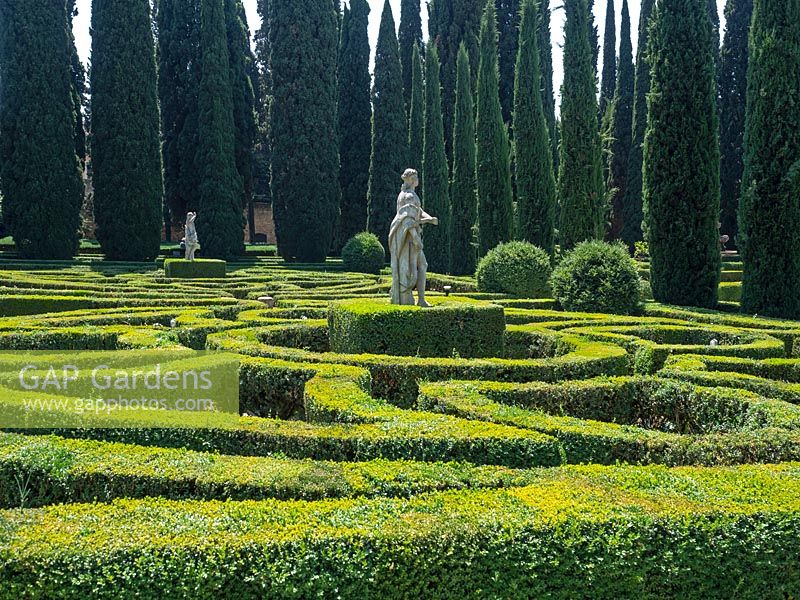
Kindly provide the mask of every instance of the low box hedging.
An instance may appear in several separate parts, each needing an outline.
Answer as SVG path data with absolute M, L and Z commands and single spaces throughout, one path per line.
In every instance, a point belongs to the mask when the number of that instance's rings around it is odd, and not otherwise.
M 329 313 L 329 335 L 331 348 L 334 352 L 350 354 L 384 354 L 404 356 L 439 357 L 461 356 L 467 358 L 478 358 L 499 357 L 503 355 L 503 340 L 505 321 L 502 306 L 484 304 L 446 303 L 423 309 L 415 306 L 394 306 L 385 302 L 370 300 L 349 300 L 332 304 Z
M 79 504 L 0 512 L 0 597 L 56 600 L 60 598 L 187 598 L 225 596 L 234 590 L 238 599 L 270 597 L 427 598 L 491 597 L 496 598 L 679 598 L 690 600 L 789 598 L 800 595 L 800 571 L 795 567 L 800 549 L 800 477 L 797 464 L 730 469 L 578 467 L 542 471 L 534 484 L 513 490 L 441 492 L 410 499 L 354 499 L 313 502 L 282 501 L 210 502 L 159 500 L 122 500 L 103 505 Z M 758 490 L 757 500 L 742 490 Z
M 196 259 L 193 261 L 188 261 L 184 259 L 165 259 L 164 264 L 165 276 L 169 278 L 184 279 L 206 279 L 225 278 L 227 262 L 221 260 L 205 259 Z
M 208 336 L 207 345 L 209 349 L 233 352 L 246 355 L 308 363 L 356 365 L 368 369 L 371 375 L 373 396 L 387 399 L 401 407 L 412 407 L 419 393 L 418 384 L 420 380 L 440 381 L 449 379 L 513 381 L 559 381 L 571 379 L 583 379 L 604 375 L 625 375 L 631 372 L 629 357 L 625 349 L 617 345 L 587 340 L 578 336 L 561 334 L 561 354 L 551 358 L 526 359 L 473 359 L 401 357 L 372 355 L 360 355 L 312 352 L 293 348 L 263 345 L 258 341 L 258 329 L 225 330 Z
M 26 436 L 0 433 L 0 508 L 29 508 L 69 502 L 107 502 L 116 498 L 162 497 L 172 499 L 238 500 L 271 498 L 312 500 L 325 498 L 394 496 L 405 497 L 425 492 L 451 489 L 517 487 L 525 485 L 536 479 L 536 471 L 489 466 L 476 466 L 466 463 L 431 463 L 379 460 L 357 463 L 345 463 L 277 458 L 230 456 L 179 449 L 159 448 L 45 436 Z
M 737 391 L 702 390 L 687 400 L 671 394 L 668 386 L 653 400 L 643 396 L 648 386 L 636 390 L 643 382 L 636 380 L 622 380 L 618 382 L 588 382 L 584 389 L 559 390 L 557 386 L 529 385 L 516 393 L 512 387 L 499 384 L 459 383 L 427 384 L 421 389 L 420 407 L 468 419 L 476 419 L 533 430 L 555 437 L 562 443 L 568 463 L 612 464 L 617 463 L 683 465 L 717 465 L 800 460 L 800 433 L 773 427 L 777 424 L 784 424 L 786 415 L 780 410 L 785 403 L 764 402 L 750 394 L 751 404 L 737 405 Z M 651 401 L 650 426 L 668 424 L 656 414 L 659 402 L 666 409 L 671 402 L 683 401 L 687 404 L 676 413 L 687 408 L 697 409 L 689 417 L 703 413 L 707 424 L 702 435 L 681 434 L 636 426 L 565 416 L 554 409 L 551 415 L 537 407 L 555 405 L 572 391 L 571 408 L 588 416 L 613 415 L 616 411 L 592 406 L 593 402 L 628 396 L 633 404 Z M 721 422 L 728 421 L 727 434 L 724 426 L 714 429 L 713 415 L 722 415 Z M 635 415 L 626 411 L 621 415 L 628 419 Z M 718 406 L 718 399 L 726 400 Z

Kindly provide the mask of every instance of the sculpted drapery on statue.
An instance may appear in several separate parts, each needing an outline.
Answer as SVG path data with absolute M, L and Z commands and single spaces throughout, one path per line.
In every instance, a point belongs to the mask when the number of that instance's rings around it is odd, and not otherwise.
M 185 236 L 184 240 L 185 244 L 185 259 L 189 261 L 194 261 L 196 252 L 199 247 L 199 242 L 195 224 L 195 222 L 197 215 L 193 212 L 189 212 L 186 217 L 185 230 Z
M 401 305 L 414 305 L 413 289 L 417 289 L 418 305 L 424 307 L 430 306 L 425 299 L 425 291 L 428 265 L 423 250 L 422 227 L 427 224 L 438 225 L 438 218 L 428 215 L 422 208 L 421 202 L 415 190 L 419 183 L 417 170 L 409 169 L 402 174 L 403 185 L 397 201 L 397 214 L 392 223 L 389 236 L 389 246 L 391 257 L 392 278 L 391 299 L 392 304 Z

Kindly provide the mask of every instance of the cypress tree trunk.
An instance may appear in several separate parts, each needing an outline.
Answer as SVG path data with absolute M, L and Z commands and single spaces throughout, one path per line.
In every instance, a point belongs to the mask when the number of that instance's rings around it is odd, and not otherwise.
M 338 101 L 338 122 L 340 161 L 341 213 L 337 249 L 340 250 L 351 237 L 367 229 L 367 195 L 369 179 L 372 110 L 370 96 L 371 77 L 369 71 L 370 48 L 368 37 L 368 17 L 370 9 L 366 0 L 351 0 L 350 9 L 346 8 L 342 25 L 341 43 L 339 55 Z
M 536 27 L 537 9 L 533 0 L 523 0 L 514 95 L 514 117 L 516 168 L 518 233 L 520 238 L 540 247 L 552 255 L 554 248 L 556 186 L 553 171 L 549 134 L 537 82 L 541 79 Z
M 634 70 L 631 39 L 631 27 L 627 0 L 623 0 L 621 19 L 621 39 L 618 77 L 614 101 L 611 107 L 610 125 L 610 151 L 608 157 L 608 189 L 613 193 L 610 235 L 610 239 L 619 239 L 622 235 L 625 214 L 623 204 L 627 190 L 628 172 L 632 139 L 632 130 L 634 95 Z
M 640 16 L 635 74 L 633 118 L 633 133 L 628 166 L 628 179 L 622 207 L 623 212 L 621 238 L 632 250 L 636 242 L 643 241 L 642 173 L 643 165 L 643 146 L 647 122 L 647 96 L 650 90 L 650 68 L 647 58 L 647 49 L 649 38 L 649 27 L 655 0 L 642 0 Z
M 558 173 L 559 147 L 559 136 L 555 113 L 555 105 L 553 75 L 552 43 L 551 30 L 551 14 L 549 2 L 545 0 L 538 3 L 539 9 L 538 34 L 538 44 L 540 58 L 541 80 L 540 86 L 543 105 L 551 142 L 552 150 L 554 173 Z
M 153 260 L 159 254 L 162 225 L 163 188 L 155 53 L 149 0 L 94 0 L 92 14 L 92 59 L 91 82 L 92 104 L 92 159 L 94 182 L 94 210 L 97 234 L 102 250 L 108 260 L 133 261 Z
M 242 0 L 225 0 L 225 6 L 231 87 L 235 132 L 235 151 L 236 169 L 242 181 L 243 189 L 242 203 L 250 216 L 254 190 L 254 148 L 257 136 L 254 84 L 251 78 L 252 66 L 255 59 L 250 44 L 250 33 Z M 252 217 L 247 220 L 252 231 Z
M 405 169 L 404 162 L 408 158 L 406 117 L 403 104 L 402 75 L 394 22 L 390 2 L 386 0 L 383 11 L 376 52 L 373 102 L 372 148 L 368 197 L 369 209 L 368 227 L 370 232 L 377 235 L 388 252 L 388 235 L 391 223 L 396 213 L 396 202 L 400 187 L 402 174 Z
M 403 81 L 404 99 L 407 112 L 410 111 L 413 85 L 413 47 L 419 48 L 423 43 L 421 9 L 420 0 L 401 0 L 400 17 L 398 40 Z
M 721 54 L 719 79 L 720 83 L 721 124 L 720 129 L 721 163 L 721 233 L 728 235 L 737 244 L 738 225 L 737 218 L 743 170 L 743 153 L 748 61 L 748 37 L 753 8 L 753 0 L 728 0 L 725 12 L 726 16 L 726 24 L 725 37 Z
M 605 199 L 600 137 L 597 120 L 596 80 L 592 66 L 592 50 L 588 38 L 587 11 L 586 0 L 568 0 L 565 5 L 567 19 L 565 29 L 564 62 L 565 80 L 562 88 L 560 160 L 559 164 L 558 197 L 561 210 L 561 244 L 563 249 L 570 249 L 582 241 L 603 238 L 605 226 Z
M 198 210 L 197 193 L 200 183 L 200 173 L 195 161 L 199 141 L 197 92 L 200 82 L 199 63 L 199 0 L 159 0 L 157 17 L 158 29 L 158 80 L 162 127 L 162 142 L 165 200 L 175 224 L 182 223 L 188 210 Z
M 602 80 L 600 93 L 599 106 L 599 117 L 601 121 L 606 114 L 608 107 L 613 100 L 615 92 L 617 76 L 616 31 L 615 11 L 614 0 L 607 0 L 603 48 Z
M 440 273 L 448 272 L 450 265 L 449 254 L 450 250 L 449 237 L 450 208 L 449 185 L 449 170 L 444 148 L 444 135 L 441 105 L 441 94 L 439 74 L 439 59 L 435 44 L 428 43 L 425 66 L 426 73 L 425 82 L 426 102 L 423 170 L 422 178 L 425 182 L 424 205 L 428 213 L 439 218 L 439 225 L 426 227 L 424 238 L 427 258 L 431 270 Z
M 22 258 L 70 260 L 77 250 L 83 188 L 75 140 L 76 127 L 68 14 L 65 0 L 38 0 L 34 2 L 0 2 L 0 145 L 0 178 L 2 182 L 3 216 Z
M 411 168 L 421 171 L 423 163 L 424 129 L 425 112 L 424 81 L 419 47 L 413 49 L 412 58 L 412 96 L 410 108 L 409 131 L 409 159 L 408 163 Z M 417 193 L 422 196 L 424 188 L 424 182 L 420 182 Z
M 500 98 L 504 121 L 510 129 L 512 125 L 515 82 L 515 64 L 517 59 L 520 22 L 520 0 L 494 0 L 496 5 L 499 34 L 498 48 L 500 81 Z
M 798 319 L 800 315 L 800 255 L 796 238 L 800 222 L 800 114 L 796 105 L 800 97 L 800 0 L 755 0 L 750 38 L 747 80 L 747 111 L 744 147 L 745 166 L 739 215 L 739 246 L 744 262 L 744 275 L 741 306 L 745 313 Z
M 476 138 L 469 58 L 466 47 L 462 44 L 459 50 L 457 65 L 457 77 L 454 133 L 453 138 L 453 169 L 451 189 L 451 227 L 450 232 L 451 254 L 451 272 L 455 275 L 471 275 L 475 273 L 477 256 L 476 247 L 473 242 L 473 233 L 477 219 L 476 172 Z
M 198 94 L 198 137 L 199 143 L 195 160 L 201 176 L 198 192 L 197 229 L 203 256 L 226 259 L 243 254 L 243 182 L 236 168 L 236 144 L 234 110 L 232 96 L 229 57 L 223 0 L 202 0 L 200 16 L 201 79 Z
M 508 133 L 503 121 L 499 95 L 499 81 L 497 51 L 497 35 L 495 9 L 493 2 L 487 2 L 481 24 L 480 47 L 480 58 L 477 94 L 477 186 L 479 201 L 479 250 L 481 257 L 502 242 L 510 241 L 513 236 L 513 208 Z
M 339 158 L 336 131 L 336 87 L 337 19 L 329 0 L 271 0 L 270 38 L 273 99 L 271 111 L 272 161 L 272 192 L 279 251 L 284 260 L 306 262 L 323 262 L 331 248 L 339 203 Z
M 719 150 L 715 68 L 711 40 L 712 28 L 705 8 L 699 0 L 660 0 L 655 11 L 649 47 L 652 75 L 648 123 L 644 151 L 644 200 L 651 265 L 651 285 L 655 299 L 662 303 L 706 307 L 716 307 L 721 263 L 717 222 L 719 208 Z

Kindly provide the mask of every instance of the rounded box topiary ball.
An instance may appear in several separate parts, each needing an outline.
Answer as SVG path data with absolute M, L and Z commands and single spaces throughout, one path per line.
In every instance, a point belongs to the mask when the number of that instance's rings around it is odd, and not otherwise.
M 636 265 L 622 244 L 610 244 L 598 241 L 588 241 L 580 244 L 566 256 L 554 271 L 550 281 L 554 296 L 564 310 L 579 312 L 598 312 L 618 314 L 635 314 L 641 310 L 641 283 Z
M 546 297 L 549 293 L 548 281 L 552 271 L 550 256 L 542 249 L 527 242 L 516 241 L 498 245 L 493 249 L 480 261 L 476 273 L 478 288 L 483 292 L 507 294 L 520 297 L 533 298 Z
M 342 251 L 342 259 L 345 270 L 351 272 L 355 272 L 371 274 L 379 274 L 385 263 L 385 250 L 378 238 L 373 234 L 364 232 L 356 235 L 347 242 Z

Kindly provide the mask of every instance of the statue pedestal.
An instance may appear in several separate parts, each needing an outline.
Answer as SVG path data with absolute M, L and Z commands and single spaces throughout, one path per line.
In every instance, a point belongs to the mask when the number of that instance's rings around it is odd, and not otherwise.
M 332 352 L 351 354 L 382 354 L 402 356 L 478 358 L 501 357 L 504 352 L 505 319 L 502 307 L 488 303 L 448 301 L 424 309 L 414 306 L 391 305 L 387 301 L 364 299 L 335 302 L 329 310 L 329 337 Z
M 196 259 L 193 261 L 188 261 L 184 259 L 165 259 L 164 264 L 165 276 L 169 278 L 184 279 L 217 279 L 226 277 L 226 261 L 221 260 L 203 259 Z

